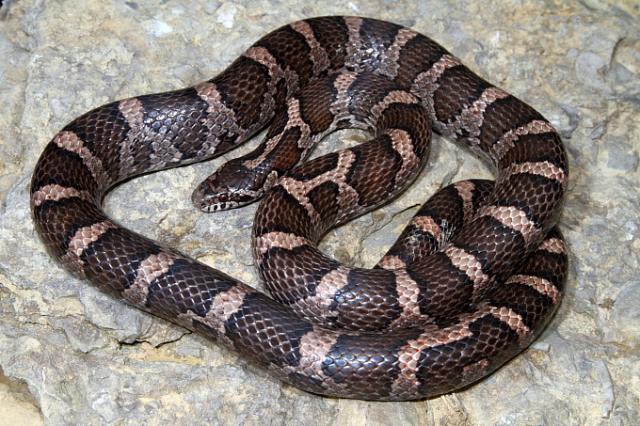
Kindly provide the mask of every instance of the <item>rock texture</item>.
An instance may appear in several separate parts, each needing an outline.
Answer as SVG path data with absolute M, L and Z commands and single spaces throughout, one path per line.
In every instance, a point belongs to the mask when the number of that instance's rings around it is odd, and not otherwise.
M 0 10 L 0 92 L 3 105 L 0 122 L 0 424 L 176 424 L 237 424 L 374 425 L 379 424 L 472 425 L 632 425 L 640 416 L 640 278 L 639 182 L 640 110 L 640 8 L 635 0 L 466 2 L 376 1 L 194 1 L 186 0 L 76 1 L 8 0 Z M 35 233 L 28 212 L 28 185 L 33 167 L 46 142 L 61 126 L 86 110 L 117 98 L 187 86 L 216 74 L 266 31 L 293 20 L 322 14 L 358 14 L 396 21 L 434 37 L 480 74 L 532 104 L 555 124 L 567 143 L 573 176 L 561 225 L 572 252 L 567 296 L 558 315 L 538 342 L 495 375 L 459 393 L 416 403 L 370 403 L 314 397 L 282 384 L 213 343 L 117 302 L 70 276 L 49 259 Z M 220 160 L 142 177 L 117 188 L 106 200 L 107 210 L 125 225 L 171 245 L 258 287 L 249 251 L 250 231 L 255 207 L 207 216 L 190 206 L 189 194 L 198 182 L 226 160 Z M 428 194 L 453 180 L 490 175 L 485 165 L 440 138 L 436 140 L 428 169 L 411 189 L 396 202 L 333 232 L 324 243 L 325 249 L 344 262 L 372 266 Z M 320 152 L 362 139 L 362 134 L 346 131 L 331 137 Z

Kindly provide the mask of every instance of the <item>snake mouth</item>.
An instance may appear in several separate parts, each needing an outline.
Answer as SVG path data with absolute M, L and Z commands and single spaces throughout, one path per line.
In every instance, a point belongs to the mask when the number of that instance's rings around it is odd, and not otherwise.
M 222 166 L 213 174 L 199 184 L 192 194 L 192 201 L 195 207 L 202 211 L 207 213 L 238 208 L 255 202 L 274 186 L 278 178 L 278 172 L 274 170 L 265 175 L 261 173 L 253 174 L 248 170 L 237 168 L 238 159 L 233 159 Z
M 200 210 L 207 213 L 212 213 L 214 212 L 228 210 L 237 208 L 242 206 L 238 203 L 230 202 L 219 202 L 211 204 L 202 206 L 201 205 Z
M 229 210 L 239 208 L 250 204 L 260 198 L 261 194 L 257 194 L 253 191 L 222 192 L 211 194 L 205 194 L 199 186 L 192 195 L 192 201 L 195 207 L 201 211 L 207 213 L 211 213 L 219 211 Z

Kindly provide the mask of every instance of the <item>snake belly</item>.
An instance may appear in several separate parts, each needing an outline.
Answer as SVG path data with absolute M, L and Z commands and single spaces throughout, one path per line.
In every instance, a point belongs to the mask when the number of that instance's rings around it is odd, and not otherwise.
M 333 16 L 298 21 L 271 32 L 255 43 L 217 77 L 185 89 L 124 99 L 94 109 L 67 124 L 45 148 L 35 168 L 31 184 L 31 206 L 35 227 L 52 256 L 70 271 L 103 290 L 141 309 L 212 338 L 247 357 L 284 381 L 311 393 L 369 400 L 408 400 L 425 398 L 459 389 L 491 373 L 529 345 L 545 326 L 561 302 L 567 262 L 566 247 L 555 225 L 568 180 L 567 158 L 560 137 L 546 119 L 528 105 L 482 79 L 431 39 L 396 24 L 366 18 Z M 253 234 L 253 250 L 260 275 L 274 295 L 273 299 L 234 278 L 119 225 L 102 211 L 101 202 L 108 189 L 133 176 L 210 158 L 236 147 L 273 121 L 263 149 L 241 163 L 247 173 L 258 173 L 266 162 L 278 177 L 257 210 Z M 430 131 L 426 123 L 436 132 L 464 144 L 489 159 L 496 169 L 497 181 L 462 181 L 442 189 L 422 207 L 390 250 L 373 270 L 347 267 L 320 253 L 316 244 L 329 228 L 382 204 L 402 190 L 415 177 L 427 156 Z M 289 167 L 307 154 L 301 140 L 316 139 L 335 129 L 355 125 L 372 131 L 375 141 L 309 161 L 289 171 Z M 284 152 L 293 153 L 286 167 L 278 163 Z

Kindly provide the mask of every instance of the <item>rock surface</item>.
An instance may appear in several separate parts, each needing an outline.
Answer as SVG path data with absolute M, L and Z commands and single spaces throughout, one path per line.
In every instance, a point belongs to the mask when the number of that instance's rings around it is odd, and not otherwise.
M 458 2 L 378 1 L 290 1 L 193 2 L 188 0 L 76 1 L 8 0 L 0 10 L 0 94 L 4 105 L 0 120 L 0 413 L 0 424 L 205 424 L 324 424 L 526 425 L 530 424 L 631 425 L 640 417 L 640 278 L 639 182 L 640 114 L 640 11 L 637 1 Z M 395 21 L 434 37 L 476 71 L 536 107 L 559 129 L 566 143 L 571 161 L 572 179 L 561 226 L 572 252 L 567 295 L 559 313 L 538 342 L 494 375 L 462 392 L 426 401 L 410 403 L 371 403 L 320 398 L 282 384 L 215 344 L 115 301 L 67 274 L 47 256 L 33 228 L 28 209 L 28 186 L 33 166 L 49 138 L 68 121 L 91 108 L 118 98 L 187 86 L 216 74 L 253 42 L 270 30 L 295 19 L 325 14 L 357 14 Z M 197 183 L 226 160 L 227 156 L 210 162 L 142 177 L 119 187 L 107 197 L 106 209 L 125 225 L 194 256 L 249 283 L 258 283 L 248 248 L 254 208 L 206 216 L 193 209 L 188 196 Z M 373 265 L 426 196 L 444 184 L 464 178 L 490 176 L 486 166 L 442 139 L 436 139 L 427 172 L 399 200 L 331 233 L 323 248 L 345 263 Z M 319 149 L 321 153 L 362 138 L 360 133 L 343 131 Z

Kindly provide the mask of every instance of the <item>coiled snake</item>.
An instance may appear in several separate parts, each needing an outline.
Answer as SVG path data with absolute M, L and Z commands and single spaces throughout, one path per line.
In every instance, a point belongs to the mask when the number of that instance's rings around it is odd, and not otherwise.
M 51 254 L 67 268 L 102 289 L 142 309 L 210 337 L 247 356 L 283 380 L 311 393 L 375 400 L 406 400 L 427 397 L 458 389 L 492 372 L 527 346 L 543 328 L 561 301 L 567 261 L 564 241 L 554 226 L 567 183 L 567 160 L 561 140 L 550 124 L 534 109 L 474 74 L 434 41 L 407 28 L 378 20 L 355 17 L 322 17 L 291 23 L 264 36 L 216 78 L 185 89 L 131 98 L 104 105 L 75 119 L 53 138 L 37 163 L 31 185 L 31 207 L 36 228 Z M 203 211 L 237 207 L 267 193 L 257 211 L 253 232 L 253 252 L 260 275 L 273 295 L 273 299 L 211 267 L 124 228 L 103 213 L 100 206 L 107 189 L 132 176 L 211 158 L 235 147 L 272 122 L 264 143 L 252 153 L 226 164 L 197 188 L 192 199 Z M 442 189 L 421 208 L 387 254 L 374 269 L 350 268 L 322 254 L 315 245 L 330 228 L 378 206 L 402 191 L 419 173 L 428 154 L 431 129 L 489 158 L 497 172 L 497 181 L 462 181 Z M 372 141 L 295 166 L 329 131 L 354 126 L 372 133 Z

